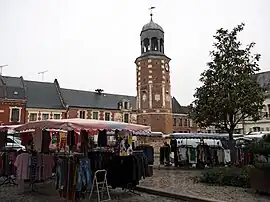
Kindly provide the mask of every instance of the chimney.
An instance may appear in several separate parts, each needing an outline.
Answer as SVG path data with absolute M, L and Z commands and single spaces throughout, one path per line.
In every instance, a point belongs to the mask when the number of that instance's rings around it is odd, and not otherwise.
M 102 89 L 96 89 L 95 92 L 100 95 L 101 95 L 104 90 Z

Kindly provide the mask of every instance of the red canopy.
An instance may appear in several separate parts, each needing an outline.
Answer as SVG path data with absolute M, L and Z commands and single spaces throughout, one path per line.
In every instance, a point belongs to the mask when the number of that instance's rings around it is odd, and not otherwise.
M 84 130 L 92 132 L 105 129 L 109 131 L 113 130 L 128 131 L 134 132 L 137 133 L 142 133 L 151 132 L 151 127 L 142 125 L 134 124 L 122 123 L 124 122 L 105 121 L 88 119 L 64 119 L 60 120 L 48 120 L 32 122 L 22 125 L 14 129 L 17 131 L 24 131 L 38 128 L 47 129 L 59 129 L 68 131 L 73 130 L 77 131 Z

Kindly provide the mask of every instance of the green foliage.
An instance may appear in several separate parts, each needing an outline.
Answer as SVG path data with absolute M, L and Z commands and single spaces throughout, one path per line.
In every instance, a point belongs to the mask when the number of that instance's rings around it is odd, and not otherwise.
M 255 44 L 256 43 L 251 43 L 247 46 L 243 48 L 241 43 L 237 38 L 238 34 L 244 29 L 244 23 L 236 27 L 231 31 L 223 29 L 218 29 L 214 38 L 216 41 L 214 44 L 214 50 L 210 52 L 210 54 L 212 61 L 207 64 L 208 69 L 201 74 L 200 82 L 202 82 L 202 86 L 196 89 L 194 96 L 195 100 L 192 106 L 191 116 L 201 127 L 214 126 L 226 131 L 230 134 L 230 139 L 232 139 L 232 134 L 234 129 L 239 122 L 245 118 L 250 117 L 255 121 L 259 119 L 260 113 L 264 99 L 264 90 L 259 85 L 254 78 L 255 73 L 260 70 L 258 62 L 260 58 L 260 54 L 252 54 L 251 51 Z
M 250 187 L 250 184 L 249 171 L 248 167 L 244 168 L 237 168 L 234 167 L 230 168 L 213 168 L 202 173 L 202 174 L 199 178 L 199 182 L 215 185 L 228 186 L 244 187 L 245 188 Z
M 251 152 L 255 154 L 267 156 L 270 155 L 270 144 L 269 142 L 261 141 L 260 142 L 256 142 L 249 145 L 248 145 L 246 149 L 247 149 Z

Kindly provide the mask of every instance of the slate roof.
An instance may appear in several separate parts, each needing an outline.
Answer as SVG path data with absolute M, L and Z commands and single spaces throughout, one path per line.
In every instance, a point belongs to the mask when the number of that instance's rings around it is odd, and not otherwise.
M 27 100 L 26 107 L 31 108 L 35 108 L 54 109 L 64 109 L 64 108 L 57 90 L 57 87 L 55 83 L 44 82 L 30 81 L 25 80 L 24 82 L 26 89 L 27 96 Z
M 159 25 L 157 23 L 153 22 L 152 17 L 150 21 L 150 22 L 144 25 L 141 32 L 143 32 L 149 30 L 159 30 L 163 32 L 164 32 L 163 28 Z
M 0 98 L 15 99 L 27 99 L 26 107 L 31 108 L 58 109 L 65 109 L 64 105 L 61 99 L 62 97 L 64 104 L 73 107 L 89 108 L 104 109 L 118 109 L 118 103 L 124 100 L 128 100 L 131 104 L 133 110 L 136 110 L 136 96 L 121 95 L 104 93 L 99 94 L 96 92 L 60 88 L 57 79 L 54 83 L 46 82 L 41 82 L 25 80 L 21 77 L 16 77 L 0 76 Z M 174 96 L 172 99 L 172 109 L 173 113 L 184 114 L 188 114 L 188 107 L 181 106 L 178 102 Z M 58 94 L 58 87 L 60 92 Z
M 255 78 L 262 88 L 263 88 L 267 91 L 270 92 L 270 71 L 265 71 L 267 72 L 261 72 L 255 75 Z
M 97 92 L 85 91 L 61 88 L 61 94 L 67 106 L 86 108 L 107 109 L 118 109 L 118 103 L 124 100 L 128 100 L 131 104 L 132 105 L 132 109 L 136 109 L 136 97 L 134 96 L 121 95 L 104 93 L 98 94 Z
M 26 97 L 25 90 L 22 77 L 15 77 L 1 76 L 0 91 L 0 98 L 3 98 L 17 100 L 25 100 Z
M 175 114 L 188 114 L 189 112 L 189 108 L 186 106 L 181 106 L 178 101 L 177 101 L 175 97 L 173 97 L 172 100 L 172 112 Z

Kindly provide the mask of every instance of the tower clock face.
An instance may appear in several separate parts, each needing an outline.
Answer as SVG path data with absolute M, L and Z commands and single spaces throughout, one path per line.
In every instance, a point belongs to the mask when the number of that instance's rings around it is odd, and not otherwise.
M 165 65 L 165 71 L 169 72 L 167 71 L 169 71 L 169 66 L 167 62 Z

